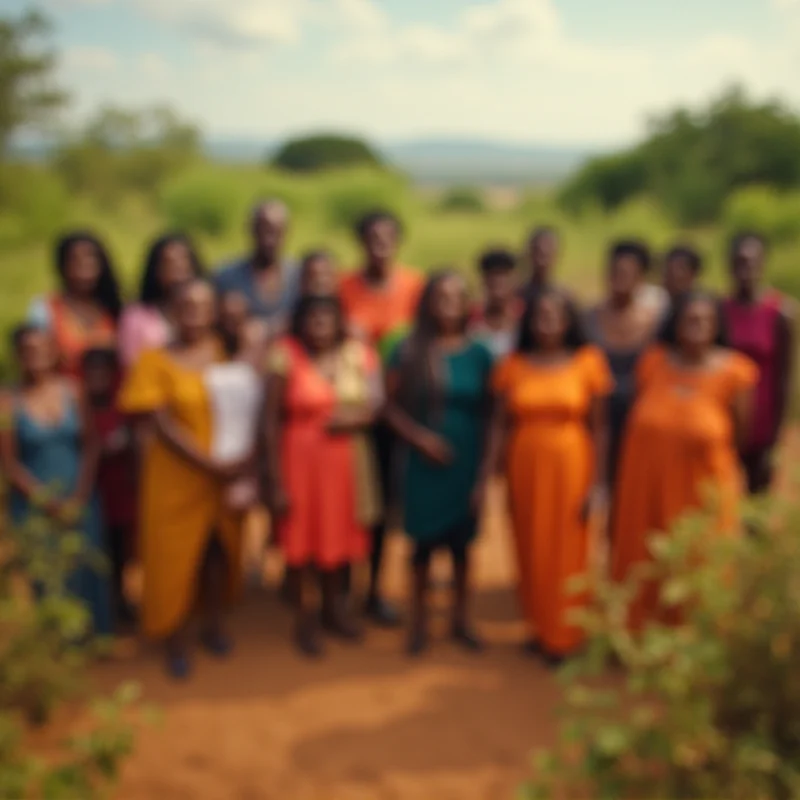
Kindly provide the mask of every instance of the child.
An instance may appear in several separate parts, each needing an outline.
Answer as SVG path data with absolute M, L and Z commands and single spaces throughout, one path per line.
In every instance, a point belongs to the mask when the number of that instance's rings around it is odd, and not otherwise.
M 121 377 L 120 365 L 116 352 L 111 349 L 91 349 L 84 354 L 83 365 L 85 386 L 91 419 L 101 442 L 101 452 L 97 481 L 106 529 L 106 538 L 112 562 L 112 589 L 115 612 L 120 623 L 131 624 L 134 620 L 134 610 L 125 597 L 124 586 L 125 569 L 133 560 L 136 510 L 136 491 L 134 445 L 133 433 L 124 416 L 117 408 L 116 397 Z

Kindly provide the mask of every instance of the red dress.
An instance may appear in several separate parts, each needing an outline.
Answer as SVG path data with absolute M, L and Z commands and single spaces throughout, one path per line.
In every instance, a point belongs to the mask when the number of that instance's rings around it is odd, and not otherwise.
M 299 343 L 288 338 L 277 344 L 271 359 L 271 369 L 286 377 L 286 389 L 280 448 L 282 478 L 289 501 L 289 511 L 276 525 L 277 539 L 289 567 L 316 566 L 324 570 L 331 570 L 364 558 L 368 555 L 368 527 L 359 510 L 359 454 L 357 437 L 350 435 L 331 435 L 326 429 L 332 413 L 341 400 L 331 382 L 320 373 Z M 359 343 L 350 343 L 350 347 L 357 347 L 365 374 L 378 370 L 377 357 L 371 349 Z

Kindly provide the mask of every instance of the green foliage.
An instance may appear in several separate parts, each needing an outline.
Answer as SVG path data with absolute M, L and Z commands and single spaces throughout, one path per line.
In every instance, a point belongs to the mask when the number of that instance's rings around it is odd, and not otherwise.
M 486 204 L 483 196 L 480 190 L 470 187 L 465 186 L 452 188 L 445 193 L 440 200 L 438 206 L 441 211 L 447 213 L 470 213 L 479 214 L 486 211 Z
M 34 239 L 50 238 L 63 228 L 68 215 L 69 201 L 67 191 L 57 175 L 38 165 L 11 163 L 0 163 L 0 243 L 4 246 L 15 246 Z
M 203 234 L 214 237 L 219 236 L 231 229 L 237 209 L 237 197 L 230 187 L 213 178 L 201 174 L 182 176 L 168 183 L 162 188 L 159 198 L 159 204 L 170 227 L 192 234 Z
M 680 109 L 653 120 L 647 140 L 629 151 L 591 161 L 561 190 L 562 205 L 573 213 L 594 202 L 609 211 L 638 194 L 649 194 L 657 198 L 676 220 L 685 224 L 700 224 L 714 221 L 722 211 L 727 195 L 735 190 L 755 183 L 782 190 L 800 187 L 800 120 L 778 102 L 753 103 L 741 90 L 731 89 L 699 112 Z
M 156 107 L 133 111 L 108 106 L 100 109 L 96 115 L 80 133 L 56 152 L 53 164 L 71 191 L 92 194 L 105 203 L 115 203 L 126 190 L 153 195 L 163 183 L 199 158 L 201 148 L 199 131 L 193 125 L 182 120 L 168 108 Z
M 270 163 L 274 167 L 292 172 L 314 172 L 331 168 L 374 167 L 382 166 L 381 158 L 371 146 L 361 139 L 333 134 L 322 134 L 290 140 L 282 145 L 272 158 Z
M 742 230 L 756 230 L 767 236 L 773 244 L 790 244 L 800 239 L 800 192 L 782 193 L 765 186 L 753 186 L 734 193 L 726 201 L 722 219 L 725 230 L 729 235 Z
M 91 620 L 85 607 L 67 594 L 66 578 L 81 562 L 98 566 L 98 555 L 85 550 L 80 536 L 53 530 L 53 523 L 39 516 L 21 527 L 3 531 L 3 547 L 0 556 L 0 797 L 48 800 L 99 800 L 116 778 L 120 764 L 133 751 L 133 732 L 124 715 L 138 699 L 138 687 L 125 685 L 110 699 L 91 702 L 91 725 L 81 729 L 81 733 L 62 743 L 57 752 L 45 759 L 29 751 L 26 741 L 26 727 L 44 724 L 60 704 L 86 699 L 85 669 L 98 646 L 87 645 Z M 39 587 L 40 597 L 33 603 L 24 588 L 29 582 Z
M 797 492 L 747 508 L 747 519 L 759 535 L 738 539 L 719 538 L 709 514 L 684 518 L 671 532 L 651 539 L 654 560 L 624 586 L 601 585 L 596 609 L 583 616 L 591 638 L 585 655 L 565 671 L 567 715 L 557 748 L 538 755 L 536 780 L 525 790 L 528 798 L 667 800 L 721 798 L 728 800 L 791 800 L 800 794 L 800 621 L 800 504 Z M 625 625 L 627 603 L 645 580 L 658 581 L 662 606 L 681 620 L 675 627 L 653 622 L 637 637 Z M 609 661 L 621 665 L 625 676 L 609 676 Z
M 52 121 L 53 116 L 66 102 L 66 95 L 53 84 L 55 54 L 42 42 L 49 32 L 49 23 L 40 13 L 30 11 L 17 18 L 0 18 L 0 160 L 4 159 L 8 152 L 13 135 L 23 128 L 32 129 L 45 126 Z
M 413 200 L 408 183 L 403 177 L 370 170 L 360 170 L 356 172 L 343 174 L 344 180 L 331 181 L 330 186 L 324 196 L 325 215 L 329 224 L 336 228 L 351 229 L 363 215 L 377 209 L 387 210 L 395 214 L 404 222 L 408 220 Z

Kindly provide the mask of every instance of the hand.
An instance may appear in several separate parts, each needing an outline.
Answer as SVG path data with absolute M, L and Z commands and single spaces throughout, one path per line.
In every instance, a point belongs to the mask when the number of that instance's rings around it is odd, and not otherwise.
M 471 494 L 470 501 L 470 507 L 475 514 L 479 514 L 484 506 L 488 487 L 488 483 L 486 479 L 481 476 L 476 483 Z
M 581 510 L 581 514 L 583 521 L 587 521 L 591 513 L 599 509 L 603 510 L 608 507 L 609 499 L 609 490 L 607 485 L 603 483 L 598 483 L 593 486 L 588 493 Z
M 284 517 L 288 514 L 290 507 L 290 501 L 288 496 L 282 486 L 278 485 L 272 488 L 268 495 L 267 504 L 269 510 L 274 520 Z
M 227 483 L 234 481 L 252 471 L 253 463 L 252 455 L 235 461 L 219 462 L 213 465 L 213 471 L 218 478 Z
M 434 463 L 441 466 L 446 466 L 452 463 L 453 459 L 453 454 L 452 449 L 444 438 L 427 430 L 426 432 L 421 435 L 416 443 L 417 449 L 427 458 Z

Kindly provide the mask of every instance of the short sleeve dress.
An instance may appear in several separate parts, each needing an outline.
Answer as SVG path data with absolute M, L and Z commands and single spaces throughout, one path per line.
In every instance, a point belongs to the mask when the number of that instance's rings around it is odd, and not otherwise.
M 588 530 L 582 511 L 594 477 L 595 452 L 587 420 L 593 400 L 611 393 L 613 382 L 604 354 L 595 346 L 586 346 L 558 366 L 535 365 L 524 354 L 513 354 L 499 364 L 493 376 L 493 388 L 508 410 L 511 428 L 507 451 L 506 470 L 519 577 L 521 606 L 531 633 L 549 654 L 557 656 L 569 654 L 582 642 L 582 631 L 568 620 L 568 612 L 585 604 L 587 598 L 569 594 L 569 580 L 585 573 L 588 565 Z

